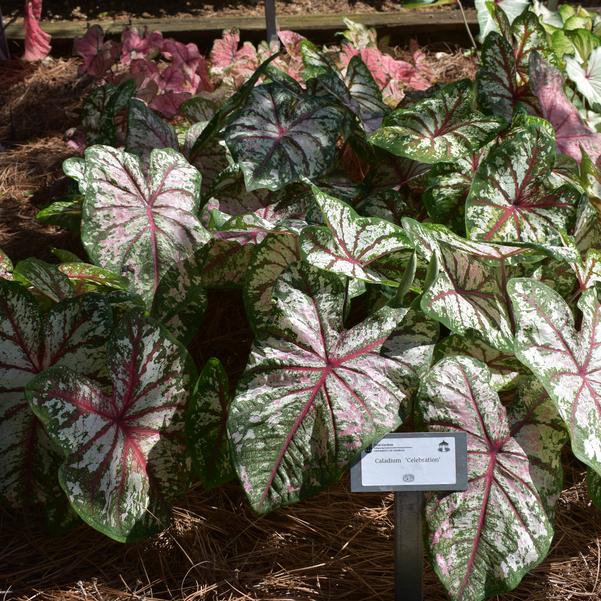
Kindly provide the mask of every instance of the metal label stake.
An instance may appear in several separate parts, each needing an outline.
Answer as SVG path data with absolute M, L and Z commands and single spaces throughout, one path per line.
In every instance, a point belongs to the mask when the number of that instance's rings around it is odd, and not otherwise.
M 276 15 L 275 0 L 265 0 L 265 15 L 266 25 L 267 41 L 270 46 L 275 43 L 279 44 L 279 40 L 277 34 L 277 26 Z
M 351 467 L 351 492 L 395 492 L 394 521 L 395 601 L 423 601 L 423 538 L 422 525 L 423 491 L 458 491 L 467 489 L 467 438 L 465 433 L 454 432 L 396 433 L 387 435 L 376 444 L 366 448 Z

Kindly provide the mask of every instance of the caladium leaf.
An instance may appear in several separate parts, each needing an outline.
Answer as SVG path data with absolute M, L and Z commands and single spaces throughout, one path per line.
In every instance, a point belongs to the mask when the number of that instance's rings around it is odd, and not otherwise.
M 263 188 L 277 190 L 292 182 L 298 181 L 304 177 L 315 178 L 321 175 L 332 165 L 337 153 L 336 145 L 345 117 L 341 109 L 334 105 L 309 96 L 299 99 L 277 84 L 265 84 L 254 89 L 246 105 L 226 129 L 224 135 L 226 143 L 235 160 L 240 164 L 248 190 Z
M 512 300 L 518 328 L 515 349 L 517 358 L 527 366 L 543 384 L 568 427 L 573 451 L 578 458 L 597 472 L 601 474 L 601 387 L 598 377 L 601 367 L 598 342 L 600 334 L 601 308 L 595 288 L 584 291 L 577 305 L 582 312 L 582 323 L 580 331 L 576 330 L 572 312 L 567 304 L 555 291 L 535 280 L 520 278 L 509 282 L 508 290 Z
M 489 9 L 487 0 L 474 0 L 474 5 L 477 11 L 477 17 L 480 29 L 480 40 L 484 42 L 491 31 L 499 32 L 499 27 L 495 18 L 494 12 Z M 528 0 L 501 0 L 495 3 L 497 9 L 501 9 L 509 25 L 520 15 L 525 11 L 531 2 Z
M 227 420 L 230 404 L 232 400 L 227 373 L 219 360 L 211 357 L 206 363 L 195 386 L 189 405 L 186 410 L 186 429 L 192 461 L 192 468 L 203 484 L 209 490 L 235 478 L 235 472 L 231 461 Z
M 490 346 L 473 334 L 467 334 L 463 336 L 453 334 L 439 342 L 436 347 L 434 361 L 440 360 L 445 357 L 464 356 L 473 357 L 486 365 L 490 372 L 490 384 L 495 391 L 513 390 L 526 376 L 526 368 L 517 360 L 512 352 L 502 352 Z
M 267 235 L 254 251 L 246 275 L 244 286 L 244 299 L 246 311 L 250 322 L 257 333 L 269 325 L 271 320 L 273 307 L 272 302 L 273 289 L 278 278 L 284 271 L 294 263 L 300 261 L 300 251 L 298 237 L 292 233 L 273 233 Z
M 94 146 L 86 150 L 87 191 L 83 209 L 82 240 L 89 255 L 94 262 L 119 274 L 128 272 L 133 290 L 141 295 L 149 307 L 160 280 L 174 262 L 179 262 L 206 243 L 210 237 L 195 215 L 199 205 L 200 187 L 200 174 L 180 155 L 172 149 L 153 150 L 150 156 L 148 171 L 144 170 L 140 159 L 123 151 L 105 146 Z
M 43 223 L 60 227 L 79 234 L 81 219 L 82 196 L 78 194 L 74 194 L 53 202 L 41 210 L 36 215 L 36 219 Z
M 217 138 L 213 138 L 209 140 L 203 145 L 195 150 L 193 150 L 199 137 L 202 135 L 206 127 L 206 123 L 195 123 L 186 133 L 184 147 L 184 152 L 191 162 L 199 171 L 202 177 L 203 194 L 206 197 L 222 172 L 227 169 L 229 165 L 228 154 L 227 150 L 223 142 Z
M 75 295 L 80 295 L 85 293 L 110 289 L 117 290 L 127 290 L 129 286 L 127 278 L 118 275 L 108 270 L 89 264 L 78 261 L 76 262 L 69 262 L 58 265 L 58 270 L 67 277 L 73 287 L 73 291 Z
M 14 272 L 13 277 L 32 287 L 35 292 L 43 295 L 53 302 L 59 302 L 73 296 L 74 291 L 68 277 L 63 274 L 56 265 L 52 265 L 34 257 L 20 261 L 16 266 Z
M 595 163 L 601 155 L 601 133 L 595 132 L 585 125 L 577 109 L 568 99 L 563 90 L 563 76 L 558 69 L 546 63 L 536 53 L 532 53 L 530 60 L 530 80 L 532 89 L 539 101 L 543 117 L 549 121 L 554 127 L 556 134 L 557 147 L 560 152 L 580 161 L 582 156 L 581 149 L 583 149 Z
M 578 90 L 591 105 L 597 104 L 601 105 L 601 47 L 596 47 L 583 65 L 577 57 L 565 57 L 566 68 L 566 72 L 570 80 L 574 82 Z
M 0 248 L 0 279 L 12 280 L 13 265 L 10 259 L 6 253 Z
M 466 204 L 466 229 L 469 237 L 480 240 L 515 241 L 551 244 L 560 240 L 559 230 L 568 230 L 575 219 L 576 206 L 581 194 L 568 184 L 553 190 L 546 181 L 555 162 L 555 143 L 549 123 L 535 117 L 527 117 L 521 126 L 515 128 L 500 143 L 493 147 L 478 168 Z
M 165 505 L 187 487 L 189 469 L 183 437 L 183 411 L 189 396 L 190 381 L 185 350 L 173 341 L 153 322 L 134 312 L 129 315 L 112 334 L 107 347 L 107 368 L 114 387 L 111 392 L 105 393 L 99 384 L 64 367 L 54 367 L 37 377 L 28 386 L 27 395 L 34 412 L 43 423 L 52 441 L 65 454 L 65 460 L 59 471 L 59 480 L 73 507 L 83 520 L 108 536 L 122 542 L 138 539 L 157 529 L 165 512 Z
M 21 507 L 41 504 L 54 505 L 60 495 L 56 478 L 57 457 L 43 429 L 29 408 L 25 396 L 25 387 L 35 375 L 54 365 L 63 365 L 89 376 L 97 376 L 104 360 L 104 344 L 113 326 L 110 305 L 100 296 L 88 296 L 64 301 L 53 307 L 44 315 L 32 295 L 15 283 L 0 280 L 0 498 L 13 507 Z
M 565 431 L 547 395 L 534 383 L 506 410 L 490 383 L 490 372 L 483 364 L 469 357 L 451 357 L 439 362 L 425 377 L 420 392 L 420 408 L 426 427 L 431 431 L 451 431 L 466 432 L 468 441 L 468 489 L 430 500 L 425 508 L 429 532 L 428 541 L 434 569 L 454 601 L 480 601 L 496 593 L 513 589 L 526 573 L 545 558 L 553 538 L 552 516 L 553 504 L 562 488 L 560 452 L 565 440 Z
M 322 214 L 326 226 L 310 226 L 303 229 L 301 235 L 301 249 L 304 260 L 321 269 L 369 282 L 395 286 L 402 275 L 405 262 L 414 251 L 407 236 L 401 228 L 383 219 L 372 217 L 361 217 L 347 204 L 313 187 L 313 194 Z
M 129 101 L 128 110 L 128 125 L 126 141 L 126 150 L 139 156 L 146 161 L 150 156 L 153 149 L 172 148 L 179 151 L 179 146 L 176 133 L 170 124 L 162 119 L 141 100 L 135 98 Z
M 349 330 L 343 330 L 344 287 L 338 276 L 305 267 L 284 273 L 275 286 L 273 320 L 269 337 L 255 342 L 246 371 L 231 407 L 228 427 L 233 445 L 234 464 L 253 507 L 261 512 L 298 501 L 339 477 L 347 464 L 358 451 L 398 426 L 404 413 L 404 396 L 396 384 L 397 363 L 380 355 L 380 348 L 408 310 L 386 307 Z
M 433 95 L 417 102 L 410 107 L 395 110 L 386 119 L 383 126 L 370 137 L 371 143 L 392 153 L 426 163 L 451 162 L 473 152 L 493 139 L 504 128 L 504 119 L 492 116 L 486 116 L 476 110 L 472 81 L 463 80 L 442 87 Z

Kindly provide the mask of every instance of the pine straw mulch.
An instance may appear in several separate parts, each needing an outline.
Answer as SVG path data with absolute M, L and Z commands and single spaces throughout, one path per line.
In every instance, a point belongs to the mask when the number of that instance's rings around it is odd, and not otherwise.
M 232 485 L 210 493 L 193 489 L 174 510 L 171 527 L 146 543 L 121 545 L 82 525 L 58 539 L 46 535 L 35 518 L 25 519 L 0 510 L 0 599 L 83 600 L 199 599 L 224 601 L 343 600 L 362 601 L 391 598 L 393 584 L 391 495 L 350 495 L 346 481 L 313 499 L 259 519 L 251 513 L 239 489 Z M 35 221 L 35 212 L 65 190 L 61 161 L 72 153 L 64 140 L 64 130 L 77 124 L 77 110 L 86 85 L 76 77 L 77 61 L 52 59 L 37 67 L 13 62 L 0 65 L 0 244 L 15 261 L 31 255 L 49 259 L 51 245 L 78 250 L 79 242 L 57 228 L 43 226 Z M 591 508 L 586 496 L 582 466 L 566 457 L 566 486 L 559 502 L 555 541 L 548 559 L 524 579 L 518 590 L 498 597 L 497 601 L 564 601 L 582 599 L 601 599 L 601 513 Z M 212 354 L 224 360 L 232 376 L 239 376 L 251 341 L 239 300 L 220 292 L 211 292 L 209 313 L 203 325 L 203 334 L 190 349 L 200 365 Z M 429 52 L 426 59 L 441 81 L 474 75 L 473 62 L 457 53 L 448 56 Z M 447 597 L 428 566 L 425 577 L 427 601 L 443 601 Z

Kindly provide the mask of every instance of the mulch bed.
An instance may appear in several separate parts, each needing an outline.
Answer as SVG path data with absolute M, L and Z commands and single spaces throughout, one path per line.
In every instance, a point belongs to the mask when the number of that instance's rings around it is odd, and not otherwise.
M 146 543 L 124 545 L 111 541 L 83 524 L 60 538 L 47 535 L 35 516 L 16 516 L 0 508 L 0 599 L 78 600 L 82 601 L 177 599 L 212 601 L 350 600 L 361 601 L 391 599 L 393 590 L 392 525 L 392 495 L 351 495 L 346 480 L 313 499 L 262 518 L 253 515 L 238 487 L 231 485 L 208 493 L 196 487 L 173 510 L 172 526 Z M 0 64 L 0 245 L 15 261 L 33 255 L 50 260 L 52 245 L 81 253 L 80 243 L 64 231 L 35 222 L 35 213 L 64 191 L 66 182 L 61 169 L 62 160 L 73 153 L 64 140 L 64 131 L 78 123 L 78 108 L 88 83 L 78 80 L 76 60 L 50 59 L 38 67 L 14 62 Z M 547 560 L 524 579 L 517 591 L 496 597 L 496 601 L 563 601 L 601 598 L 601 513 L 592 508 L 586 495 L 583 467 L 566 452 L 566 484 L 559 502 L 554 544 Z M 233 293 L 211 292 L 209 310 L 201 335 L 191 347 L 199 366 L 211 355 L 219 355 L 234 378 L 240 375 L 252 340 L 239 299 Z M 458 53 L 437 56 L 430 53 L 431 67 L 442 81 L 473 75 L 473 61 Z M 428 565 L 425 576 L 427 601 L 444 601 L 447 597 Z

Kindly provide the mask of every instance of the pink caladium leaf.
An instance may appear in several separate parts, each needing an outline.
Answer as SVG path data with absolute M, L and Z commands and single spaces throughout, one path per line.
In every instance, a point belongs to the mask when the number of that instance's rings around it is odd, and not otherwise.
M 255 88 L 250 95 L 249 100 L 226 129 L 224 135 L 227 146 L 243 172 L 247 191 L 263 188 L 277 190 L 292 182 L 298 181 L 305 177 L 316 178 L 323 174 L 332 164 L 337 155 L 336 142 L 343 128 L 345 116 L 340 107 L 306 95 L 299 99 L 277 84 L 265 84 Z
M 182 104 L 186 101 L 190 99 L 190 93 L 186 92 L 167 92 L 157 95 L 151 102 L 149 106 L 167 118 L 171 118 L 177 115 Z
M 255 342 L 248 365 L 231 406 L 228 427 L 232 443 L 234 465 L 254 510 L 264 513 L 278 506 L 296 502 L 338 478 L 350 460 L 362 449 L 399 425 L 405 413 L 405 395 L 396 385 L 397 364 L 381 355 L 379 350 L 408 310 L 386 307 L 349 330 L 343 330 L 344 286 L 337 276 L 305 267 L 285 272 L 275 285 L 273 319 L 268 336 Z
M 239 49 L 240 37 L 238 30 L 224 31 L 221 39 L 215 40 L 210 55 L 210 72 L 214 75 L 219 76 L 223 78 L 229 76 L 233 77 L 233 82 L 236 88 L 253 74 L 259 63 L 256 50 L 251 43 L 245 42 Z
M 39 22 L 41 18 L 42 0 L 26 0 L 25 5 L 25 41 L 24 39 L 25 51 L 21 60 L 30 61 L 37 61 L 43 59 L 49 55 L 51 47 L 50 42 L 51 36 L 42 29 Z
M 199 207 L 200 191 L 200 174 L 181 155 L 172 149 L 156 149 L 152 150 L 146 170 L 138 157 L 108 146 L 96 146 L 86 149 L 86 194 L 82 217 L 82 241 L 93 262 L 118 274 L 128 275 L 134 292 L 140 294 L 149 307 L 161 278 L 174 262 L 180 262 L 208 242 L 209 236 L 196 216 Z
M 118 59 L 121 51 L 120 45 L 112 41 L 104 42 L 104 36 L 102 28 L 98 25 L 94 25 L 88 29 L 84 36 L 74 41 L 74 53 L 83 58 L 84 62 L 79 68 L 79 74 L 82 75 L 86 74 L 95 77 L 99 77 L 105 74 Z
M 111 391 L 106 391 L 100 384 L 65 367 L 53 367 L 28 384 L 27 395 L 33 411 L 42 422 L 51 440 L 64 453 L 64 462 L 59 470 L 59 481 L 73 508 L 84 521 L 113 539 L 123 542 L 139 539 L 158 529 L 162 524 L 169 502 L 185 490 L 189 482 L 189 462 L 186 458 L 183 412 L 188 399 L 191 383 L 187 353 L 152 321 L 133 311 L 113 332 L 107 345 L 107 370 L 112 382 Z
M 128 65 L 132 60 L 150 57 L 155 57 L 161 50 L 163 43 L 163 37 L 161 32 L 157 31 L 149 33 L 145 28 L 141 35 L 137 28 L 127 27 L 123 30 L 121 37 L 122 46 L 121 47 L 121 64 Z
M 295 32 L 287 30 L 282 30 L 278 32 L 278 37 L 285 48 L 288 55 L 294 59 L 302 59 L 301 48 L 301 42 L 307 38 Z
M 551 126 L 545 121 L 535 117 L 527 117 L 493 148 L 481 163 L 475 175 L 465 209 L 467 234 L 473 239 L 488 241 L 524 242 L 552 244 L 560 241 L 560 232 L 569 230 L 575 219 L 576 207 L 581 195 L 573 186 L 565 185 L 555 189 L 547 182 L 556 159 L 554 138 Z
M 393 154 L 425 163 L 452 162 L 475 151 L 488 143 L 503 129 L 505 121 L 497 117 L 484 115 L 474 109 L 474 94 L 472 81 L 463 80 L 458 82 L 445 85 L 433 95 L 417 102 L 409 108 L 396 109 L 385 119 L 384 126 L 371 135 L 369 142 Z
M 84 375 L 97 377 L 104 360 L 104 346 L 112 327 L 112 317 L 109 302 L 98 296 L 88 296 L 67 300 L 52 307 L 47 313 L 43 313 L 33 296 L 16 283 L 0 280 L 0 498 L 14 508 L 46 504 L 50 510 L 62 496 L 55 476 L 59 460 L 43 429 L 29 407 L 25 395 L 25 387 L 36 375 L 55 365 L 66 366 Z
M 0 279 L 11 280 L 12 278 L 13 266 L 12 262 L 6 253 L 0 248 Z
M 227 429 L 227 419 L 232 398 L 228 376 L 221 362 L 215 358 L 210 358 L 203 369 L 196 384 L 189 404 L 186 411 L 186 430 L 189 443 L 193 469 L 206 489 L 212 489 L 235 478 L 235 471 L 231 462 L 229 436 Z
M 530 85 L 540 104 L 542 116 L 550 122 L 555 130 L 558 151 L 580 161 L 582 157 L 582 148 L 589 156 L 596 163 L 601 156 L 601 133 L 594 132 L 584 123 L 577 109 L 567 98 L 563 89 L 564 80 L 560 71 L 547 63 L 534 52 L 530 59 Z
M 579 299 L 578 307 L 582 313 L 582 322 L 579 332 L 576 328 L 572 311 L 558 293 L 545 285 L 532 279 L 518 278 L 509 282 L 508 290 L 512 300 L 518 329 L 516 337 L 516 357 L 529 368 L 545 387 L 569 430 L 573 452 L 582 461 L 598 473 L 601 473 L 601 386 L 598 375 L 601 370 L 599 338 L 601 334 L 601 307 L 595 287 L 585 291 Z
M 468 446 L 468 490 L 430 499 L 427 505 L 428 544 L 434 568 L 452 599 L 459 601 L 476 601 L 514 588 L 528 571 L 541 562 L 549 551 L 553 534 L 554 505 L 562 487 L 561 450 L 566 441 L 566 434 L 559 417 L 543 388 L 532 378 L 507 409 L 490 383 L 491 374 L 485 365 L 470 357 L 460 356 L 443 359 L 426 375 L 420 390 L 419 408 L 428 431 L 454 431 L 467 433 Z

